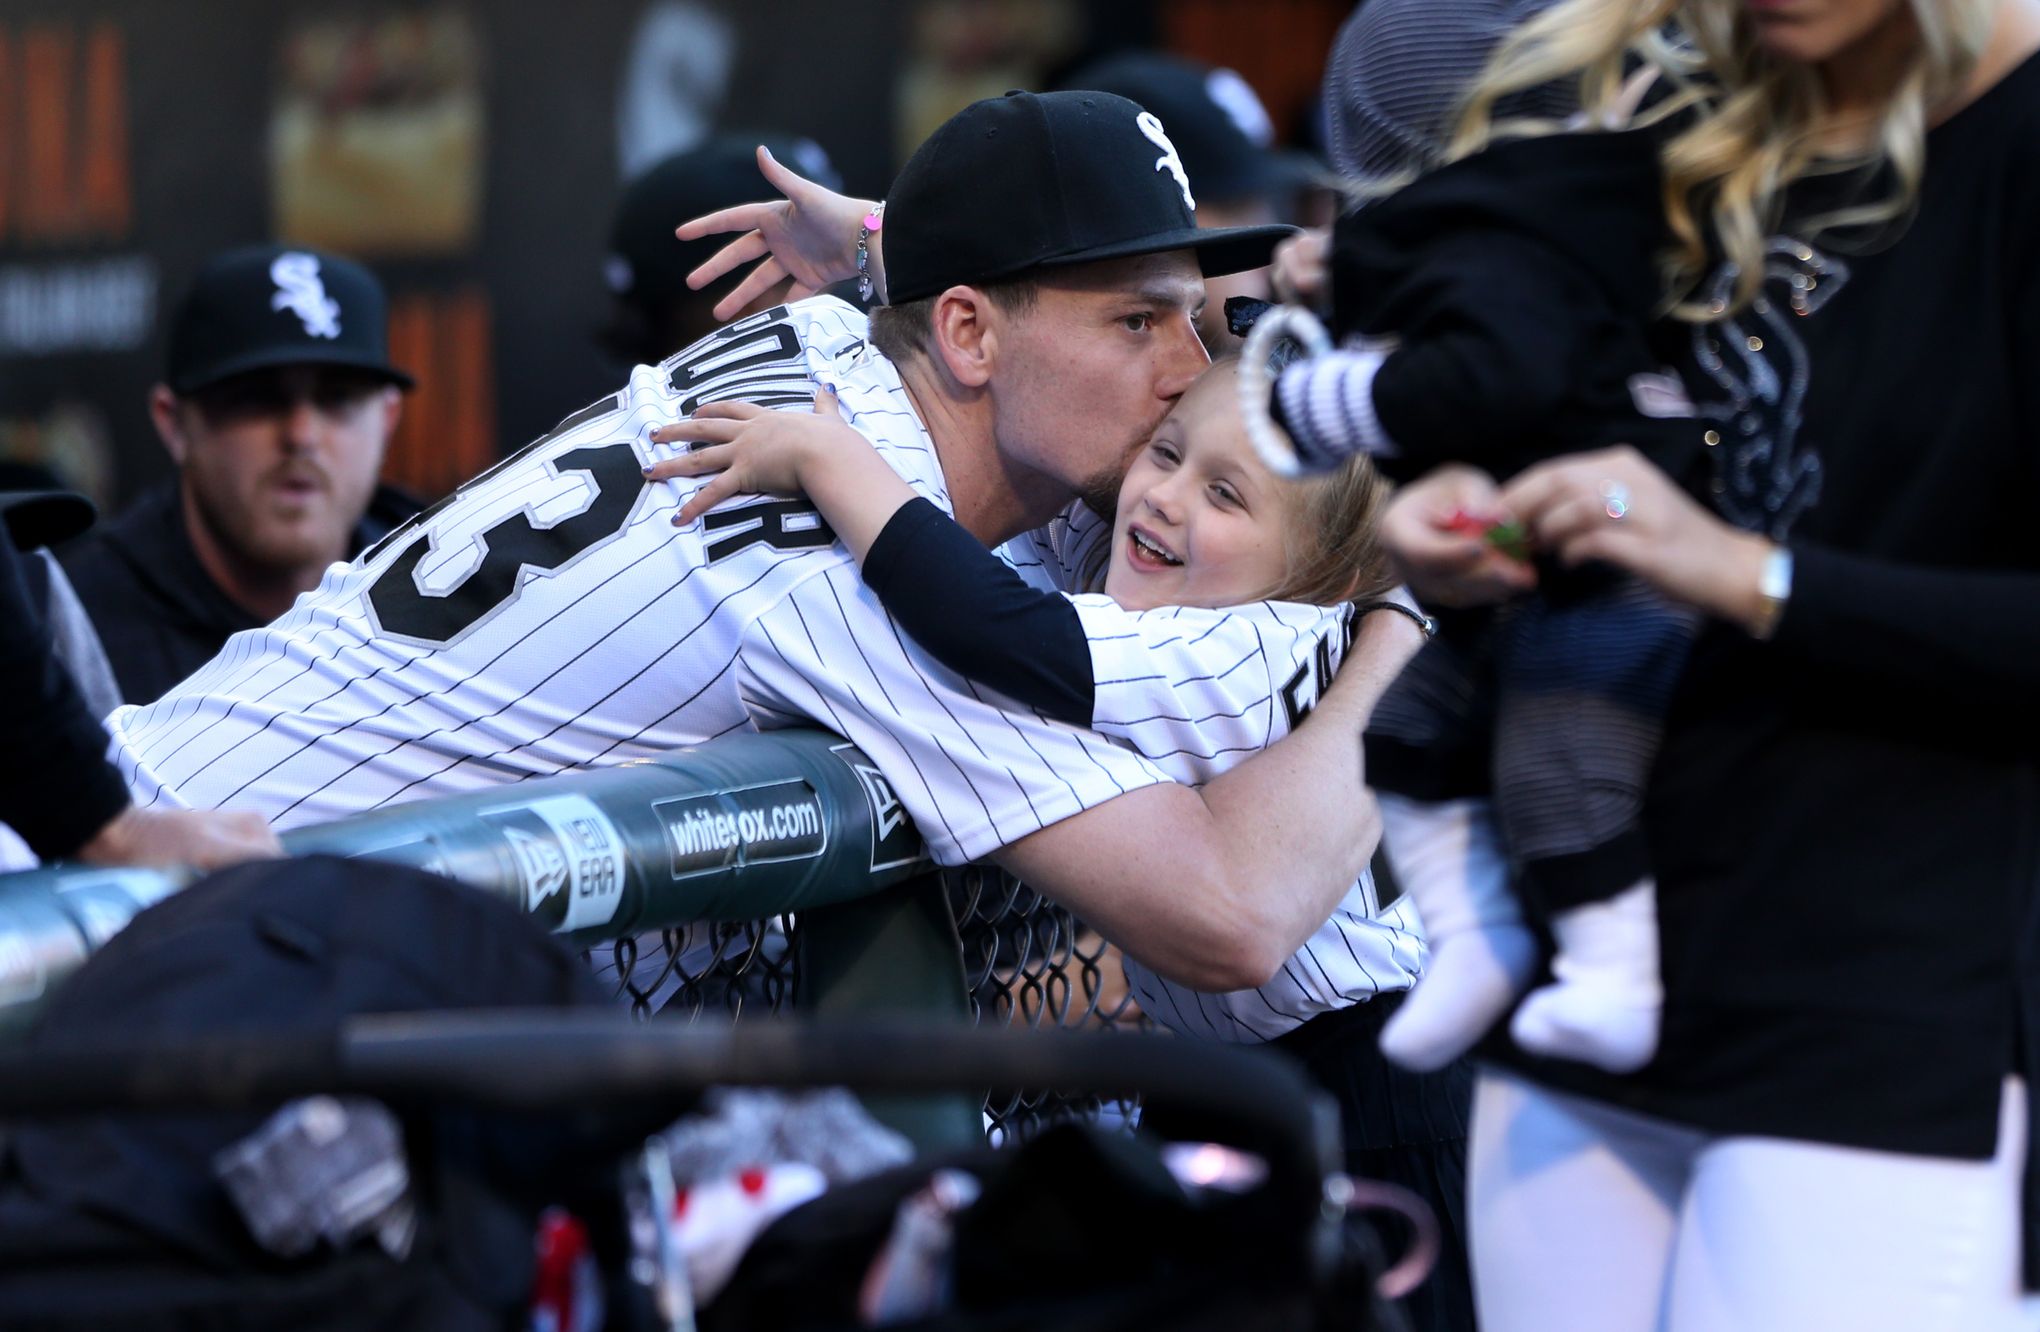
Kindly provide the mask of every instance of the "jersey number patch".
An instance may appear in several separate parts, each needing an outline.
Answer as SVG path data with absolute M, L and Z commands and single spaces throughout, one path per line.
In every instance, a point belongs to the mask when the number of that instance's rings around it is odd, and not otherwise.
M 522 568 L 550 574 L 623 526 L 645 482 L 637 456 L 629 441 L 572 450 L 553 461 L 557 473 L 579 472 L 588 476 L 595 493 L 584 511 L 544 529 L 533 527 L 528 510 L 502 520 L 482 535 L 484 558 L 471 573 L 445 594 L 427 595 L 419 590 L 415 574 L 432 543 L 422 533 L 376 580 L 367 593 L 382 631 L 438 645 L 450 642 L 519 593 Z
M 398 541 L 411 542 L 373 582 L 367 595 L 381 631 L 435 646 L 446 645 L 516 598 L 531 573 L 550 575 L 623 528 L 645 483 L 633 444 L 624 441 L 572 450 L 551 461 L 555 474 L 583 473 L 594 492 L 584 511 L 544 529 L 535 526 L 528 510 L 506 518 L 480 535 L 483 560 L 452 589 L 431 595 L 420 591 L 415 573 L 433 545 L 421 529 L 454 501 L 567 432 L 619 406 L 615 398 L 603 399 L 564 421 L 547 436 L 486 471 L 385 538 L 361 558 L 371 562 Z M 678 413 L 687 416 L 705 401 L 731 399 L 771 407 L 805 404 L 813 398 L 801 345 L 782 305 L 712 333 L 664 364 L 675 391 L 685 394 Z M 728 532 L 709 540 L 706 553 L 711 562 L 761 543 L 786 551 L 832 545 L 835 536 L 810 504 L 789 501 L 750 505 L 705 517 L 705 533 Z

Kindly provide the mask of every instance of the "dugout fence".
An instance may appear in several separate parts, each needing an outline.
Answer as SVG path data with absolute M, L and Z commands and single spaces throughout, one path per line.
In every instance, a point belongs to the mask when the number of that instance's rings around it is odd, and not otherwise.
M 798 1011 L 824 1017 L 938 1016 L 1001 1028 L 1122 1030 L 1147 1024 L 1125 995 L 1117 962 L 1102 939 L 1056 905 L 991 866 L 938 871 L 882 773 L 855 746 L 818 731 L 729 736 L 652 760 L 390 808 L 285 836 L 292 854 L 335 854 L 413 864 L 500 895 L 588 948 L 590 961 L 642 1019 L 721 1024 Z M 58 866 L 0 877 L 0 1035 L 25 1025 L 49 991 L 138 912 L 187 881 L 176 873 Z M 990 1088 L 980 1104 L 920 1099 L 873 1107 L 924 1145 L 951 1144 L 987 1131 L 995 1142 L 1026 1136 L 1057 1117 L 1128 1113 L 1132 1103 L 1033 1088 Z

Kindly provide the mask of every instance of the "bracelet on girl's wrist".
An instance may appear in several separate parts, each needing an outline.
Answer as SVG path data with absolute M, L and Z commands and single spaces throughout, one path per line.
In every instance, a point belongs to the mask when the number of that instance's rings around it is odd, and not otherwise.
M 867 304 L 872 302 L 875 292 L 875 286 L 870 268 L 869 244 L 871 237 L 882 229 L 886 202 L 880 201 L 864 216 L 857 239 L 855 257 L 857 292 L 860 302 Z
M 1361 603 L 1356 606 L 1356 613 L 1362 616 L 1375 611 L 1393 611 L 1405 617 L 1415 624 L 1427 641 L 1435 636 L 1438 631 L 1437 621 L 1414 607 L 1391 599 L 1381 599 Z

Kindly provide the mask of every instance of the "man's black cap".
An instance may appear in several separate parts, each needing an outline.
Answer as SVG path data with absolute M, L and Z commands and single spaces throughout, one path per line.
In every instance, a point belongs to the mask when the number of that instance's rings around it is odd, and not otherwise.
M 1112 56 L 1088 66 L 1069 77 L 1068 87 L 1109 92 L 1133 101 L 1160 117 L 1177 145 L 1200 200 L 1215 203 L 1274 195 L 1312 182 L 1316 166 L 1304 155 L 1273 150 L 1274 128 L 1259 97 L 1238 73 L 1167 54 L 1141 52 Z
M 173 391 L 184 395 L 247 371 L 294 365 L 331 365 L 365 370 L 408 390 L 413 378 L 388 363 L 387 304 L 381 283 L 363 266 L 338 256 L 304 248 L 267 245 L 230 250 L 212 257 L 203 266 L 174 315 L 169 331 L 166 381 Z
M 1199 230 L 1193 217 L 1193 184 L 1161 120 L 1125 98 L 1102 92 L 1068 91 L 1044 94 L 1016 92 L 972 104 L 935 130 L 902 168 L 888 197 L 883 239 L 888 301 L 899 303 L 933 296 L 953 285 L 1017 278 L 1029 270 L 1177 250 L 1194 250 L 1206 277 L 1264 266 L 1290 227 L 1270 226 Z
M 840 191 L 843 182 L 824 150 L 811 139 L 779 135 L 718 135 L 700 146 L 667 157 L 634 178 L 623 191 L 612 222 L 605 274 L 610 289 L 621 299 L 642 306 L 657 307 L 692 294 L 685 284 L 686 276 L 730 240 L 720 235 L 684 243 L 675 236 L 675 228 L 686 220 L 735 205 L 775 198 L 778 192 L 767 183 L 755 160 L 755 145 L 764 144 L 782 165 L 827 188 Z

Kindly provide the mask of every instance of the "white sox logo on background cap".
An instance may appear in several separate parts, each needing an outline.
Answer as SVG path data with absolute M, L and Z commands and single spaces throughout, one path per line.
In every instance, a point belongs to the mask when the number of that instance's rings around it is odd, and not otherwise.
M 388 363 L 387 297 L 371 271 L 348 258 L 301 247 L 262 244 L 225 250 L 204 260 L 170 319 L 165 380 L 174 392 L 183 396 L 251 371 L 301 365 L 343 366 L 404 389 L 413 386 L 411 377 Z
M 1136 122 L 1143 134 L 1152 142 L 1163 150 L 1163 155 L 1157 159 L 1154 169 L 1159 172 L 1165 170 L 1172 174 L 1180 187 L 1186 206 L 1194 211 L 1196 206 L 1187 174 L 1175 147 L 1168 137 L 1160 120 L 1151 112 L 1141 111 L 1136 118 Z
M 289 310 L 300 319 L 308 336 L 332 339 L 340 335 L 340 305 L 328 296 L 319 274 L 319 259 L 314 255 L 302 252 L 287 252 L 277 256 L 269 268 L 270 276 L 278 289 L 271 301 L 272 310 Z
M 1263 150 L 1270 148 L 1274 142 L 1275 130 L 1268 113 L 1250 84 L 1233 69 L 1220 67 L 1210 70 L 1204 82 L 1204 91 L 1212 103 L 1221 109 L 1252 145 Z

